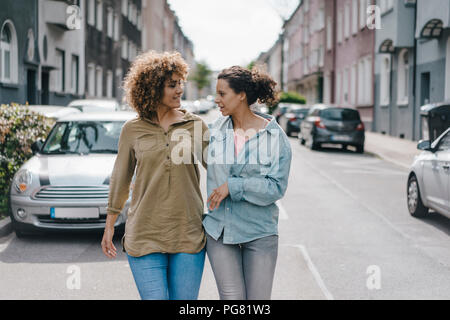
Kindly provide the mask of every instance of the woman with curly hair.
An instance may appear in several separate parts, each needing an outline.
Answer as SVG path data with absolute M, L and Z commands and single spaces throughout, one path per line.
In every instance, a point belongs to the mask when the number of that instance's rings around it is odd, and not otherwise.
M 207 236 L 207 252 L 216 281 L 221 299 L 234 299 L 265 300 L 270 299 L 278 249 L 278 208 L 275 202 L 283 197 L 287 187 L 291 158 L 291 149 L 287 137 L 273 117 L 252 111 L 249 107 L 256 102 L 272 104 L 277 100 L 276 83 L 264 72 L 256 68 L 251 71 L 237 66 L 223 70 L 218 76 L 216 101 L 223 116 L 216 121 L 210 129 L 210 141 L 208 157 L 207 186 L 209 210 L 203 221 Z
M 115 258 L 118 252 L 112 242 L 116 218 L 122 211 L 129 196 L 130 186 L 134 175 L 134 185 L 122 244 L 140 295 L 142 299 L 182 299 L 193 300 L 197 298 L 204 265 L 206 240 L 202 224 L 202 218 L 204 205 L 199 185 L 200 179 L 198 165 L 199 159 L 206 168 L 206 162 L 202 159 L 203 152 L 209 141 L 207 125 L 198 117 L 180 109 L 184 83 L 188 72 L 188 66 L 179 53 L 159 53 L 151 51 L 138 56 L 133 63 L 124 81 L 124 87 L 127 103 L 138 112 L 138 117 L 125 123 L 120 134 L 118 153 L 110 180 L 110 187 L 106 225 L 101 245 L 105 255 L 110 258 Z M 179 161 L 181 151 L 183 161 Z

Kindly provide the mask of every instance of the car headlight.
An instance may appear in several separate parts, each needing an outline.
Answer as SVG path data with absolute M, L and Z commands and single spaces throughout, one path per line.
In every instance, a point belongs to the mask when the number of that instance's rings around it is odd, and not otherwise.
M 28 190 L 31 185 L 32 181 L 32 176 L 31 172 L 25 169 L 18 172 L 15 177 L 14 181 L 14 185 L 16 189 L 19 193 L 22 193 Z

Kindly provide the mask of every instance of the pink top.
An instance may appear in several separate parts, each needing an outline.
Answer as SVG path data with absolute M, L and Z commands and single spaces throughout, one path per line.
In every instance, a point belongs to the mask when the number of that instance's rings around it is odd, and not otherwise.
M 248 140 L 248 136 L 243 136 L 236 133 L 236 131 L 234 131 L 234 139 L 235 151 L 235 155 L 237 156 L 244 146 L 247 140 Z M 270 121 L 267 119 L 265 119 L 267 123 L 266 122 L 266 127 L 267 125 Z

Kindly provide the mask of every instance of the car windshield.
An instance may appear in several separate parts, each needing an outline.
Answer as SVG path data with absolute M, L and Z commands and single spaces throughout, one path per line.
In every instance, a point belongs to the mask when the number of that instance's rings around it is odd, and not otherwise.
M 289 112 L 296 114 L 297 115 L 303 114 L 304 115 L 306 115 L 309 111 L 309 109 L 294 109 Z
M 89 122 L 61 122 L 56 124 L 50 133 L 42 150 L 43 154 L 61 154 L 76 153 L 80 154 L 97 153 L 117 153 L 119 136 L 124 122 L 115 121 L 95 122 L 87 121 Z
M 334 108 L 328 108 L 330 109 L 325 109 L 320 112 L 320 117 L 326 119 L 330 120 L 349 121 L 355 121 L 360 120 L 360 117 L 358 111 L 350 109 Z

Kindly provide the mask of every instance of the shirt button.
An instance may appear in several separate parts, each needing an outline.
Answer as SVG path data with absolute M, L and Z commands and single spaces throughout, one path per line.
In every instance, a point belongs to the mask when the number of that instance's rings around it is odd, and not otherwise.
M 167 142 L 166 146 L 169 147 L 169 144 Z

